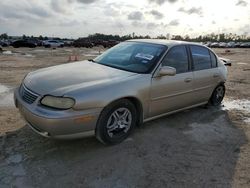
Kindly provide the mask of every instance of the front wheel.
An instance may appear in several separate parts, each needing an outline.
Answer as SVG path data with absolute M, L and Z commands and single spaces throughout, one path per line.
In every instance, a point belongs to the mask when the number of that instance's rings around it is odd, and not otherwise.
M 126 99 L 122 99 L 109 105 L 109 106 L 105 107 L 99 118 L 96 129 L 96 136 L 98 140 L 105 144 L 116 144 L 121 142 L 128 137 L 131 132 L 135 126 L 136 122 L 136 111 L 135 107 L 130 101 Z
M 222 85 L 217 86 L 213 92 L 211 98 L 210 97 L 210 102 L 213 106 L 217 106 L 220 105 L 224 97 L 225 93 L 225 88 L 224 84 L 220 84 Z

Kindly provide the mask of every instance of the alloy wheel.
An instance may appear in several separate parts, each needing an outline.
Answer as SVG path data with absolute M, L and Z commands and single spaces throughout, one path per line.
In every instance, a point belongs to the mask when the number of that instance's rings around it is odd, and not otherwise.
M 123 107 L 115 110 L 110 116 L 107 122 L 107 127 L 106 125 L 108 135 L 112 138 L 112 137 L 117 136 L 119 136 L 123 134 L 126 134 L 130 128 L 132 123 L 132 115 L 129 109 Z

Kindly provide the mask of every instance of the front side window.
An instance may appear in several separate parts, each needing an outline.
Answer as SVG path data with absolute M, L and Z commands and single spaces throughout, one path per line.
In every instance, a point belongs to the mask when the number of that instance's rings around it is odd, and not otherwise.
M 192 55 L 194 70 L 202 70 L 211 68 L 211 61 L 209 51 L 208 49 L 200 46 L 190 46 L 191 53 Z
M 188 71 L 188 57 L 187 53 L 186 48 L 185 46 L 178 46 L 171 48 L 169 52 L 167 54 L 165 58 L 163 59 L 162 66 L 167 66 L 174 67 L 176 70 L 177 75 L 179 73 L 189 72 Z
M 139 42 L 124 42 L 117 45 L 96 58 L 93 60 L 97 63 L 115 68 L 127 71 L 139 73 L 149 73 L 155 66 L 166 50 L 168 48 L 164 45 L 147 43 Z

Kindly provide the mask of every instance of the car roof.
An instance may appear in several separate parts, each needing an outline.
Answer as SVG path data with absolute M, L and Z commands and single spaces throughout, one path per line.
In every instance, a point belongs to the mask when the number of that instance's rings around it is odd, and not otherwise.
M 203 47 L 205 46 L 199 43 L 190 42 L 182 41 L 172 40 L 156 39 L 130 39 L 132 40 L 128 40 L 126 41 L 137 42 L 141 42 L 155 44 L 159 44 L 164 45 L 170 47 L 179 45 L 183 45 L 187 44 L 192 45 L 196 45 L 203 46 Z

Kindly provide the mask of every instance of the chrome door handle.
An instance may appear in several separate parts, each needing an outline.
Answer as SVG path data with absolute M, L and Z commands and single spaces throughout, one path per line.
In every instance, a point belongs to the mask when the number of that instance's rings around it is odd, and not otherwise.
M 187 83 L 192 81 L 192 79 L 190 78 L 186 78 L 184 81 Z

